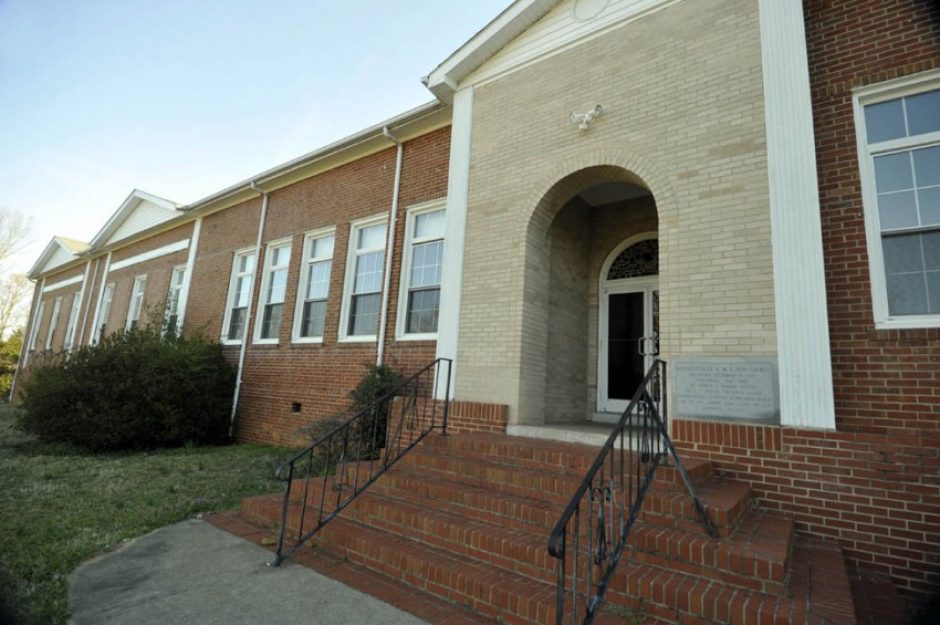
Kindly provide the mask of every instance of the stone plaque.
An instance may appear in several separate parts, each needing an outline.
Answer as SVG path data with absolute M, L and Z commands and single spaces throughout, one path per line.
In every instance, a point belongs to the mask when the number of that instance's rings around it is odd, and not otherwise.
M 767 358 L 740 358 L 704 357 L 700 358 L 678 358 L 673 363 L 672 388 L 674 413 L 682 417 L 704 417 L 744 421 L 779 422 L 779 397 L 775 360 Z

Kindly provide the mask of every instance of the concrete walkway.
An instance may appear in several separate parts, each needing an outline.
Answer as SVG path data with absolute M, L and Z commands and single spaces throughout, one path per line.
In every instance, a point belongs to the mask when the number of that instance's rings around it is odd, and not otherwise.
M 328 625 L 345 624 L 422 625 L 423 621 L 394 607 L 289 561 L 277 568 L 265 566 L 272 554 L 265 549 L 198 520 L 190 520 L 163 528 L 133 541 L 119 550 L 83 564 L 72 575 L 70 581 L 71 625 L 173 625 Z

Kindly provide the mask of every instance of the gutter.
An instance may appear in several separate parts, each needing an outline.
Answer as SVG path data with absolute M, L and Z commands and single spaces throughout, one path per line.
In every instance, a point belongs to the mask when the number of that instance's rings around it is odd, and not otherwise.
M 268 192 L 260 190 L 254 180 L 248 186 L 262 198 L 261 210 L 255 249 L 255 269 L 252 277 L 252 281 L 248 296 L 246 315 L 238 362 L 236 383 L 233 395 L 232 408 L 230 418 L 229 437 L 233 437 L 242 381 L 242 376 L 253 315 L 253 301 L 259 270 L 263 270 L 260 256 L 269 198 Z
M 389 224 L 387 238 L 382 299 L 380 311 L 379 330 L 377 349 L 376 365 L 380 367 L 383 363 L 384 348 L 386 337 L 387 314 L 392 266 L 400 191 L 400 187 L 403 157 L 403 143 L 385 126 L 382 133 L 386 138 L 397 146 L 396 165 Z

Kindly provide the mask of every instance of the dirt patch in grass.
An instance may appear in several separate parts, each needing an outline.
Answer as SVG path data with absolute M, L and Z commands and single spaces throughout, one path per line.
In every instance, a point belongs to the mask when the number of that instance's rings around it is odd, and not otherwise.
M 67 579 L 69 574 L 84 560 L 119 546 L 122 542 L 162 526 L 204 513 L 236 507 L 244 497 L 282 490 L 283 484 L 274 478 L 274 467 L 290 453 L 288 449 L 258 445 L 162 450 L 144 453 L 93 455 L 64 446 L 40 443 L 14 428 L 15 408 L 0 404 L 0 584 L 14 610 L 17 623 L 64 625 L 68 617 Z

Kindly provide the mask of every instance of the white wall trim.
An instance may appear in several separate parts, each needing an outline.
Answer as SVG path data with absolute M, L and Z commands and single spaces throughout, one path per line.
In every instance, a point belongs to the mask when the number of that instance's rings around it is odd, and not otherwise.
M 122 269 L 147 261 L 187 249 L 189 247 L 190 239 L 184 239 L 128 258 L 111 264 L 110 271 L 116 271 Z
M 86 262 L 86 268 L 81 290 L 81 309 L 79 315 L 78 325 L 75 336 L 73 336 L 73 347 L 83 345 L 85 325 L 90 304 L 86 296 L 86 292 L 90 292 L 94 285 L 88 281 L 92 278 L 91 269 L 91 259 Z M 95 271 L 97 271 L 98 260 L 96 257 L 95 262 Z
M 90 345 L 95 341 L 95 336 L 98 330 L 98 323 L 104 292 L 107 284 L 107 280 L 110 270 L 112 252 L 109 251 L 107 255 L 96 305 L 93 320 L 94 327 L 93 327 L 87 344 Z
M 457 362 L 466 222 L 468 212 L 474 93 L 472 86 L 456 92 L 454 99 L 452 123 L 446 215 L 445 238 L 437 343 L 437 357 L 452 359 L 450 389 L 436 388 L 436 396 L 441 399 L 447 395 L 453 398 L 458 371 Z
M 177 308 L 177 332 L 181 332 L 184 326 L 191 285 L 196 259 L 203 218 L 200 216 L 195 219 L 187 260 L 183 286 Z
M 45 294 L 53 291 L 62 289 L 72 285 L 82 283 L 84 279 L 83 275 L 79 275 L 71 278 L 50 284 L 44 287 L 42 293 Z M 86 272 L 87 274 L 87 267 Z
M 759 0 L 772 241 L 778 362 L 782 425 L 823 429 L 835 429 L 835 416 L 820 215 L 812 107 L 802 0 Z

